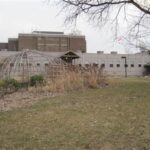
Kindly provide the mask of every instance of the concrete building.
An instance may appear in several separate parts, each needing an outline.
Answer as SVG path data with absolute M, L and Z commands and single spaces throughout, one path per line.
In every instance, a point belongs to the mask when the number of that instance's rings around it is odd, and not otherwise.
M 19 51 L 25 49 L 29 49 L 33 50 L 33 49 L 41 51 L 56 52 L 60 52 L 71 51 L 76 52 L 80 50 L 82 52 L 86 52 L 86 41 L 85 36 L 79 35 L 66 35 L 62 32 L 51 32 L 39 31 L 35 31 L 33 32 L 28 34 L 22 33 L 18 35 L 18 39 L 12 38 L 8 39 L 8 43 L 0 43 L 0 50 L 2 50 L 6 49 L 9 51 Z
M 79 54 L 80 58 L 76 60 L 76 64 L 84 66 L 92 64 L 95 65 L 100 68 L 101 67 L 103 67 L 103 69 L 106 75 L 117 76 L 141 76 L 145 75 L 150 74 L 150 64 L 148 67 L 148 65 L 150 61 L 150 54 L 147 52 L 132 54 L 117 54 L 117 52 L 111 52 L 110 54 L 106 54 L 102 52 L 98 52 L 97 54 L 91 53 Z
M 150 54 L 147 52 L 138 53 L 134 54 L 118 54 L 115 52 L 111 52 L 110 54 L 106 54 L 101 51 L 97 53 L 88 53 L 74 52 L 71 51 L 67 52 L 43 52 L 44 54 L 49 55 L 55 58 L 62 58 L 65 62 L 65 57 L 67 62 L 71 63 L 71 59 L 73 60 L 72 62 L 74 65 L 78 65 L 86 68 L 87 67 L 91 65 L 93 65 L 99 68 L 103 68 L 103 70 L 106 75 L 113 76 L 126 76 L 124 75 L 131 76 L 141 76 L 150 74 Z M 0 54 L 0 60 L 3 58 L 13 55 L 17 54 L 19 52 L 15 51 L 1 51 Z

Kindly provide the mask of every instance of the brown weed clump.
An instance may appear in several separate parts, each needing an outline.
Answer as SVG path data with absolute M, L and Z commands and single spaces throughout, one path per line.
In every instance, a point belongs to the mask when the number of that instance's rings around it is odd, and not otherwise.
M 53 92 L 61 92 L 77 90 L 81 90 L 89 88 L 99 88 L 99 87 L 107 85 L 107 81 L 105 76 L 103 75 L 102 70 L 95 70 L 97 69 L 90 67 L 92 68 L 90 68 L 86 70 L 82 70 L 78 69 L 68 70 L 64 72 L 61 76 L 54 79 L 49 80 L 47 86 L 48 91 Z

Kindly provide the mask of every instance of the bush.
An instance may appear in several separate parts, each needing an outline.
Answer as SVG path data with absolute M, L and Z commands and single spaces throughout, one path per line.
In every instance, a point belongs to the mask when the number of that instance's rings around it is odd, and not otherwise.
M 5 80 L 1 80 L 0 85 L 0 87 L 4 90 L 9 92 L 13 92 L 17 91 L 20 87 L 20 84 L 17 80 L 13 79 L 3 79 Z
M 30 85 L 32 86 L 43 85 L 44 83 L 44 79 L 42 75 L 35 75 L 31 77 L 30 80 Z

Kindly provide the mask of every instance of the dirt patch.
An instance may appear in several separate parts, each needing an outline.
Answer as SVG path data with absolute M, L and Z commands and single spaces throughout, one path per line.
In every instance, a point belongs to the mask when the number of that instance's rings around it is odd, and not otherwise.
M 58 93 L 54 93 L 39 91 L 35 92 L 31 92 L 26 90 L 21 90 L 23 91 L 19 91 L 11 94 L 6 95 L 2 98 L 0 98 L 0 111 L 7 111 L 11 110 L 15 108 L 19 108 L 23 107 L 30 106 L 43 99 L 44 98 L 54 97 L 62 94 Z

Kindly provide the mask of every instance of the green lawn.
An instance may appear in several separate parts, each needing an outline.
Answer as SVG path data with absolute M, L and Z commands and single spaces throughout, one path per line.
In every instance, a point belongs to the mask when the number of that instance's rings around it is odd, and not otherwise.
M 110 84 L 107 88 L 94 89 L 82 92 L 76 92 L 70 93 L 64 96 L 47 99 L 41 101 L 33 106 L 21 109 L 0 113 L 0 150 L 89 150 L 150 150 L 150 80 L 142 79 L 131 79 L 123 80 L 119 79 L 110 82 Z

